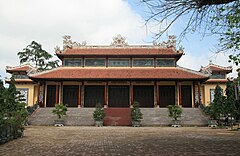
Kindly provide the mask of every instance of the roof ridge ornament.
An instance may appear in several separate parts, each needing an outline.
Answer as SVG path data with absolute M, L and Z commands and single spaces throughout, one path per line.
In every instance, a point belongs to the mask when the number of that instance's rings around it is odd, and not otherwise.
M 126 41 L 126 37 L 122 37 L 119 33 L 117 36 L 112 38 L 113 39 L 113 43 L 112 41 L 111 46 L 119 47 L 128 46 L 128 43 Z
M 74 41 L 71 40 L 71 36 L 70 35 L 66 35 L 62 37 L 63 39 L 63 51 L 67 49 L 71 49 L 75 47 L 79 47 L 86 46 L 87 42 L 85 41 L 81 42 L 83 43 L 78 43 Z M 57 46 L 54 48 L 56 53 L 60 52 L 61 54 L 61 50 L 59 46 Z
M 168 37 L 168 41 L 167 42 L 165 41 L 161 42 L 163 43 L 158 43 L 154 41 L 153 44 L 153 46 L 157 46 L 165 48 L 172 48 L 176 49 L 176 36 L 172 35 L 169 35 Z

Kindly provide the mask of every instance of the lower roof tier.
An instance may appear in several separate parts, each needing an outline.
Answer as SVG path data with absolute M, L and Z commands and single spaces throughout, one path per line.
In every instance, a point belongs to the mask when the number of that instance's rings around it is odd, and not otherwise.
M 148 80 L 152 79 L 161 80 L 200 80 L 204 81 L 208 79 L 210 77 L 207 75 L 205 75 L 199 72 L 187 69 L 181 67 L 177 67 L 155 68 L 89 68 L 69 67 L 60 67 L 51 70 L 33 74 L 29 76 L 31 79 L 54 80 L 86 80 L 115 79 L 122 80 L 126 79 L 130 80 L 133 79 Z

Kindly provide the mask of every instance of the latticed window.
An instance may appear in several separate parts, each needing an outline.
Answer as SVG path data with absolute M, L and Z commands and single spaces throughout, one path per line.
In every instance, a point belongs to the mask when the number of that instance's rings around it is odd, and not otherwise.
M 154 60 L 152 59 L 133 59 L 133 66 L 136 67 L 153 67 L 154 65 Z
M 64 59 L 64 66 L 69 66 L 74 67 L 83 65 L 82 64 L 82 59 Z
M 157 59 L 156 62 L 156 66 L 159 67 L 174 67 L 175 65 L 175 63 L 174 59 Z
M 213 74 L 209 77 L 212 79 L 225 79 L 225 74 Z
M 27 75 L 23 74 L 13 74 L 14 79 L 28 79 L 29 77 Z
M 21 93 L 19 94 L 23 97 L 21 97 L 21 102 L 25 102 L 24 103 L 28 104 L 28 95 L 29 89 L 27 88 L 18 88 L 20 89 L 16 89 Z
M 105 64 L 105 59 L 85 59 L 85 66 L 92 67 L 103 67 L 107 64 Z
M 109 67 L 129 67 L 130 65 L 130 59 L 109 59 L 109 65 L 108 63 Z

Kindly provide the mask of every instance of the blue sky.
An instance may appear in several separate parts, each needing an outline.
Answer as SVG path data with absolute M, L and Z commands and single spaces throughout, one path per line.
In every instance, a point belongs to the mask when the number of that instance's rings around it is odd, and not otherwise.
M 120 34 L 126 37 L 129 44 L 151 44 L 152 39 L 152 35 L 151 31 L 157 31 L 156 27 L 150 27 L 146 28 L 144 25 L 144 17 L 146 14 L 142 5 L 136 2 L 138 0 L 100 0 L 102 1 L 96 0 L 40 0 L 11 0 L 5 1 L 1 0 L 0 5 L 0 74 L 3 78 L 7 76 L 5 72 L 5 66 L 15 66 L 19 65 L 19 60 L 16 53 L 19 52 L 34 40 L 41 44 L 45 50 L 54 55 L 54 47 L 57 45 L 62 47 L 62 36 L 67 35 L 71 35 L 73 41 L 79 42 L 86 41 L 88 45 L 110 45 L 113 36 Z M 224 54 L 214 55 L 215 46 L 216 46 L 218 42 L 217 38 L 213 36 L 202 38 L 199 34 L 195 33 L 196 34 L 188 34 L 184 40 L 178 45 L 182 45 L 185 49 L 185 54 L 178 62 L 178 64 L 184 67 L 197 70 L 202 66 L 206 66 L 210 60 L 217 64 L 224 66 L 229 66 L 234 64 L 228 63 L 228 57 Z M 178 35 L 182 30 L 184 18 L 181 20 L 168 30 L 168 35 Z M 161 42 L 167 39 L 167 34 L 158 40 Z M 236 71 L 232 76 L 236 75 Z

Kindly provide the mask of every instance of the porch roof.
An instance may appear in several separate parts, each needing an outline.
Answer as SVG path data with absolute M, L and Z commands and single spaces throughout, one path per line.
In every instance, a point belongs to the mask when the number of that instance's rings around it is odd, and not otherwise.
M 199 72 L 184 68 L 180 67 L 169 67 L 147 68 L 96 68 L 64 67 L 60 67 L 52 70 L 47 71 L 34 74 L 30 75 L 30 79 L 62 80 L 62 79 L 67 80 L 93 80 L 116 79 L 120 80 L 125 79 L 139 79 L 143 80 L 147 79 L 166 80 L 206 80 L 210 77 Z

